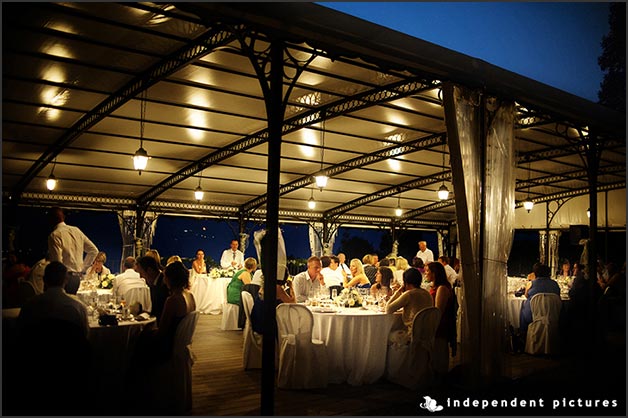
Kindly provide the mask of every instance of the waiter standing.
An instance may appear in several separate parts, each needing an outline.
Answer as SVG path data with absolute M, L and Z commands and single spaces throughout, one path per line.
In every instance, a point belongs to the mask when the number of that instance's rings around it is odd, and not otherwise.
M 233 239 L 230 244 L 230 248 L 223 251 L 220 263 L 222 269 L 226 269 L 232 267 L 239 270 L 243 268 L 244 262 L 244 255 L 238 248 L 238 241 L 235 239 Z
M 68 270 L 68 280 L 65 286 L 65 291 L 70 294 L 76 294 L 80 285 L 81 276 L 85 271 L 85 266 L 91 266 L 99 251 L 95 245 L 78 227 L 70 226 L 65 223 L 65 215 L 62 209 L 58 207 L 53 207 L 50 212 L 49 216 L 53 229 L 48 238 L 48 252 L 50 261 L 58 261 L 64 264 Z

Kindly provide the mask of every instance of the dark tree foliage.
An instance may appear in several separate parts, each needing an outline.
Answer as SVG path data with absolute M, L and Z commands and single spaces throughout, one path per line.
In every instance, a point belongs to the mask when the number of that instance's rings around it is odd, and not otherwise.
M 615 110 L 625 113 L 626 109 L 626 6 L 624 2 L 610 3 L 609 26 L 610 24 L 609 33 L 603 37 L 602 44 L 603 51 L 601 55 L 598 59 L 598 63 L 601 69 L 605 74 L 598 93 L 599 103 Z
M 349 262 L 352 258 L 357 258 L 361 261 L 364 255 L 373 253 L 374 249 L 371 243 L 365 239 L 359 237 L 348 235 L 350 236 L 344 236 L 341 240 L 341 244 L 342 252 L 344 252 L 347 260 L 347 265 Z

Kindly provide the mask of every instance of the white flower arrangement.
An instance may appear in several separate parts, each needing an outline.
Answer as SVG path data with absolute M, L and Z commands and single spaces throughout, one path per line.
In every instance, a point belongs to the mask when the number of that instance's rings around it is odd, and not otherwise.
M 362 296 L 357 289 L 353 288 L 346 288 L 341 291 L 340 296 L 337 296 L 337 300 L 342 303 L 351 307 L 358 307 L 362 306 L 363 300 Z
M 230 267 L 226 269 L 222 269 L 214 268 L 210 270 L 209 277 L 213 278 L 214 279 L 222 277 L 232 278 L 236 271 L 235 267 Z
M 115 275 L 111 273 L 104 275 L 99 282 L 97 287 L 103 289 L 109 289 L 113 288 L 114 283 L 115 279 Z

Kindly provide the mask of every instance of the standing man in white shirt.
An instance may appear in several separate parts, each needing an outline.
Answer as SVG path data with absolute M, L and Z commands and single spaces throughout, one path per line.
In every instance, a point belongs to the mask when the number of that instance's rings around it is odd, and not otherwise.
M 419 247 L 419 251 L 417 252 L 416 257 L 422 258 L 424 265 L 426 265 L 430 262 L 434 262 L 434 257 L 433 253 L 429 248 L 428 250 L 426 241 L 419 241 L 418 243 Z
M 82 275 L 85 271 L 87 266 L 91 266 L 99 251 L 95 244 L 77 227 L 67 225 L 65 222 L 65 215 L 62 209 L 58 207 L 53 207 L 49 214 L 51 223 L 54 228 L 48 238 L 48 252 L 50 261 L 58 261 L 64 264 L 68 270 L 68 281 L 65 287 L 65 291 L 70 294 L 75 294 L 77 293 Z M 84 259 L 83 257 L 84 252 L 86 254 Z
M 220 263 L 222 268 L 225 269 L 232 267 L 239 270 L 243 268 L 244 262 L 244 255 L 238 248 L 238 240 L 234 239 L 230 243 L 230 248 L 223 251 Z
M 296 298 L 296 302 L 305 302 L 309 297 L 310 291 L 319 292 L 324 289 L 325 285 L 324 279 L 320 272 L 322 267 L 320 259 L 316 256 L 311 256 L 307 262 L 307 270 L 296 275 L 293 279 L 293 285 L 292 289 Z

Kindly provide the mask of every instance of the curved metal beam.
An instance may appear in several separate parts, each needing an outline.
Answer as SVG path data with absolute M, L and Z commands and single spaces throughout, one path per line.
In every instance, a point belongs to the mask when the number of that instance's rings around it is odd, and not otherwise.
M 210 29 L 168 57 L 152 66 L 146 71 L 133 79 L 111 95 L 86 114 L 49 147 L 16 184 L 13 194 L 15 201 L 19 200 L 20 195 L 37 174 L 50 163 L 69 145 L 77 138 L 90 128 L 102 120 L 114 111 L 140 93 L 164 78 L 219 46 L 229 43 L 233 40 L 233 35 L 225 31 Z
M 363 156 L 344 161 L 324 170 L 325 175 L 330 177 L 358 168 L 394 157 L 400 155 L 415 151 L 419 148 L 427 148 L 444 143 L 445 133 L 440 133 L 424 138 L 419 138 L 407 141 L 402 144 L 389 147 L 383 149 Z M 288 193 L 303 187 L 311 183 L 313 174 L 309 174 L 293 181 L 285 185 L 280 188 L 280 195 Z M 266 195 L 262 195 L 244 204 L 242 207 L 244 211 L 250 211 L 264 204 L 266 200 Z
M 323 117 L 327 119 L 339 116 L 371 106 L 404 97 L 434 88 L 437 84 L 416 78 L 403 80 L 360 93 L 299 114 L 284 121 L 282 136 L 322 121 Z M 138 199 L 139 204 L 150 202 L 167 190 L 182 181 L 211 165 L 221 161 L 241 152 L 261 144 L 268 140 L 268 130 L 266 128 L 209 154 L 197 161 L 188 165 L 143 194 Z M 250 207 L 257 207 L 265 202 L 265 194 L 258 198 L 261 202 Z M 252 201 L 244 204 L 249 205 Z

